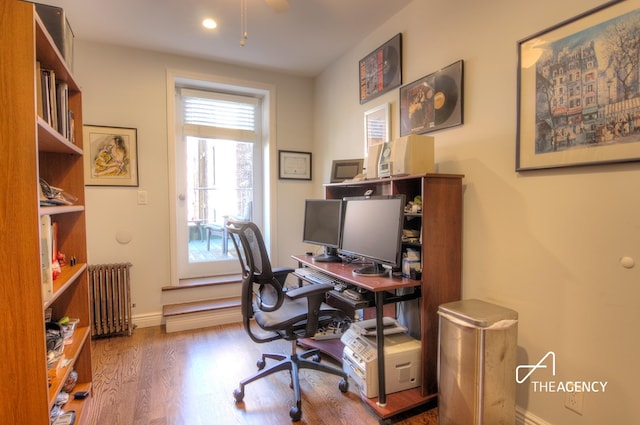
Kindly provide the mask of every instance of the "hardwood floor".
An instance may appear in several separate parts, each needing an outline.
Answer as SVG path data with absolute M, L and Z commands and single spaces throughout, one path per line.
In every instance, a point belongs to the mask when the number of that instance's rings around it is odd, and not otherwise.
M 251 341 L 240 324 L 167 334 L 162 327 L 136 329 L 131 337 L 116 337 L 92 341 L 94 373 L 93 391 L 94 397 L 88 423 L 94 425 L 202 425 L 220 424 L 259 425 L 290 424 L 289 409 L 293 402 L 293 393 L 289 386 L 289 373 L 280 372 L 246 386 L 244 402 L 236 405 L 232 393 L 240 380 L 256 371 L 256 362 L 263 351 L 289 353 L 290 343 L 282 340 L 258 345 Z M 300 377 L 303 396 L 303 418 L 296 424 L 329 425 L 344 424 L 357 425 L 382 424 L 415 425 L 437 425 L 437 408 L 425 407 L 382 421 L 361 401 L 353 381 L 348 392 L 343 394 L 338 389 L 339 378 L 303 369 Z M 325 355 L 322 362 L 332 362 Z

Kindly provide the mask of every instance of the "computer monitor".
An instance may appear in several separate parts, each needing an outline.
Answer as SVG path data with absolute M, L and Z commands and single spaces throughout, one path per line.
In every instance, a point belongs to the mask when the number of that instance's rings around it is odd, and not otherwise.
M 343 202 L 339 199 L 306 199 L 305 204 L 304 224 L 303 233 L 303 242 L 323 246 L 324 252 L 313 257 L 313 261 L 328 262 L 340 262 L 341 260 L 338 254 L 341 239 Z
M 400 266 L 405 199 L 405 195 L 397 195 L 393 196 L 385 196 L 345 198 L 341 252 L 348 255 L 362 257 L 372 265 L 354 270 L 354 274 L 368 276 L 379 276 L 388 274 L 383 265 L 395 267 Z

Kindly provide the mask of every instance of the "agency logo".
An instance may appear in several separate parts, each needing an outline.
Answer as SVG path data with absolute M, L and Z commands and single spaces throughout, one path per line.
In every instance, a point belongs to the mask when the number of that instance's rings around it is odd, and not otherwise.
M 597 393 L 605 391 L 609 381 L 595 381 L 573 380 L 568 381 L 542 380 L 531 379 L 530 381 L 533 386 L 534 392 L 592 392 Z M 556 375 L 556 356 L 554 351 L 548 351 L 536 364 L 520 365 L 516 367 L 516 382 L 521 385 L 535 374 L 534 378 L 537 377 L 543 377 L 549 374 L 543 374 L 539 371 L 550 369 L 552 377 Z

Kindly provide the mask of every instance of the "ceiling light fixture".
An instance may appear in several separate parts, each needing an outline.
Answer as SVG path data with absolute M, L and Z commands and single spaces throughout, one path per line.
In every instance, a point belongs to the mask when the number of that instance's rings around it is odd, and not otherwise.
M 214 29 L 218 26 L 217 25 L 216 21 L 211 18 L 207 18 L 203 20 L 202 24 L 205 28 L 210 29 Z
M 241 0 L 241 37 L 240 44 L 243 48 L 245 45 L 245 41 L 248 37 L 247 20 L 247 0 Z

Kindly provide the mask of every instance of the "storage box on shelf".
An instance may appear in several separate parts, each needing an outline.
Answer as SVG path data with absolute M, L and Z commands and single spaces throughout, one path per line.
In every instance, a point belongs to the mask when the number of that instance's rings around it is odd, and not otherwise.
M 388 395 L 386 406 L 377 406 L 377 398 L 363 400 L 382 417 L 387 417 L 437 398 L 437 350 L 438 324 L 437 311 L 439 304 L 459 300 L 461 296 L 462 190 L 462 175 L 429 173 L 425 174 L 379 178 L 361 181 L 325 184 L 325 198 L 340 198 L 364 195 L 365 191 L 372 190 L 372 196 L 404 194 L 408 202 L 420 197 L 421 207 L 419 211 L 406 211 L 406 222 L 412 222 L 408 227 L 418 229 L 419 235 L 418 241 L 412 240 L 402 246 L 418 251 L 421 259 L 421 273 L 420 329 L 422 369 L 421 386 L 418 390 L 408 390 Z
M 89 391 L 89 398 L 67 402 L 63 409 L 76 411 L 76 424 L 86 424 L 91 398 L 92 371 L 89 321 L 89 302 L 86 273 L 86 233 L 82 137 L 82 111 L 81 92 L 66 63 L 35 11 L 33 3 L 15 0 L 1 3 L 0 8 L 3 24 L 0 29 L 0 89 L 8 103 L 0 119 L 0 139 L 5 159 L 0 177 L 0 184 L 6 196 L 0 197 L 0 230 L 3 236 L 0 245 L 4 266 L 0 278 L 1 297 L 0 324 L 4 340 L 3 363 L 0 379 L 13 387 L 1 399 L 0 408 L 7 423 L 49 424 L 51 409 L 72 370 L 78 374 L 78 383 L 72 391 Z M 63 102 L 55 102 L 57 114 L 66 118 L 68 109 L 73 111 L 74 122 L 65 129 L 53 126 L 39 114 L 38 63 L 40 68 L 54 71 L 56 78 L 67 89 Z M 51 279 L 50 292 L 43 298 L 43 276 L 40 247 L 41 218 L 46 216 L 57 224 L 57 250 L 76 259 L 75 265 L 64 264 L 55 280 Z M 69 317 L 78 319 L 71 343 L 65 345 L 55 364 L 48 370 L 45 337 L 45 309 L 50 309 L 52 320 Z M 39 178 L 77 197 L 77 202 L 70 206 L 39 206 Z

